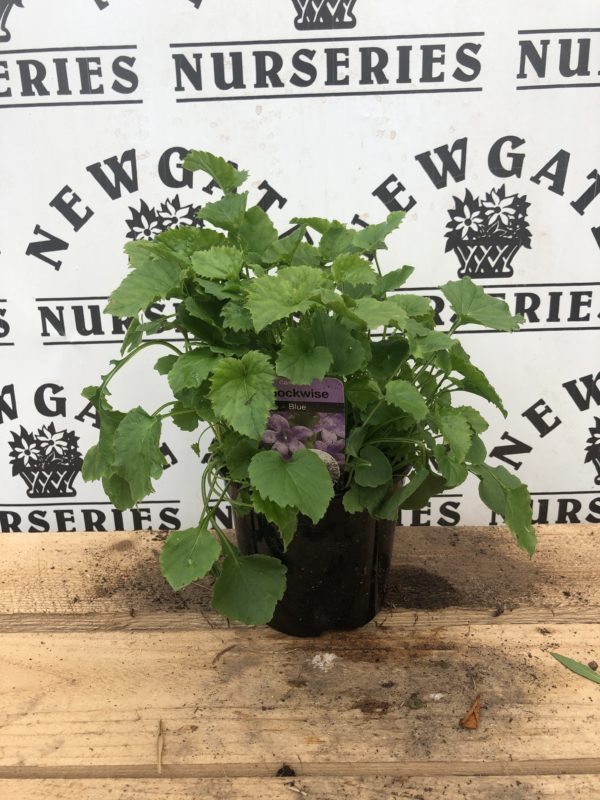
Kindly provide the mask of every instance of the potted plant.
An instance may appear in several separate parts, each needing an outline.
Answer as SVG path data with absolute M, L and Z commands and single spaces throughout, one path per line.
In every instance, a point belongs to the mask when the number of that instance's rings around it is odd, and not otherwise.
M 129 508 L 150 494 L 165 465 L 160 448 L 162 420 L 169 418 L 184 431 L 194 431 L 202 421 L 211 435 L 208 460 L 202 465 L 202 515 L 197 527 L 170 533 L 160 557 L 162 572 L 175 591 L 211 573 L 214 580 L 212 607 L 229 618 L 252 624 L 268 623 L 288 633 L 311 636 L 329 628 L 357 627 L 371 619 L 381 605 L 396 520 L 401 509 L 420 509 L 433 496 L 462 483 L 470 473 L 478 479 L 481 499 L 504 519 L 520 547 L 532 554 L 536 542 L 528 488 L 502 466 L 488 466 L 481 434 L 489 425 L 464 399 L 467 392 L 484 399 L 507 415 L 499 396 L 453 334 L 464 325 L 478 325 L 500 331 L 517 331 L 521 319 L 511 315 L 505 302 L 489 297 L 468 276 L 440 287 L 456 315 L 448 333 L 436 330 L 432 305 L 427 298 L 399 290 L 414 270 L 406 266 L 382 273 L 377 256 L 389 235 L 401 224 L 403 213 L 391 213 L 384 222 L 355 230 L 324 218 L 295 218 L 293 229 L 281 237 L 263 209 L 247 206 L 248 193 L 239 191 L 248 174 L 206 152 L 190 151 L 183 167 L 208 173 L 224 195 L 196 211 L 200 223 L 161 232 L 151 240 L 126 244 L 131 270 L 110 298 L 106 313 L 131 319 L 120 354 L 100 383 L 82 392 L 98 410 L 100 438 L 84 457 L 83 479 L 100 481 L 117 509 Z M 152 412 L 137 407 L 125 413 L 110 406 L 109 382 L 138 352 L 150 347 L 165 349 L 154 368 L 168 380 L 174 399 Z M 233 507 L 238 540 L 236 546 L 221 528 L 214 511 L 226 499 Z M 174 310 L 148 322 L 142 316 L 147 306 L 160 300 L 172 300 Z

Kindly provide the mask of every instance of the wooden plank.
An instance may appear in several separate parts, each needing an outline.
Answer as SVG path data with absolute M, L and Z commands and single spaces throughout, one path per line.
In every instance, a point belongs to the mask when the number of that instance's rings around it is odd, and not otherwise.
M 456 624 L 518 623 L 529 621 L 545 624 L 551 619 L 566 621 L 592 621 L 600 618 L 600 526 L 565 525 L 561 526 L 539 526 L 540 548 L 533 561 L 516 548 L 509 534 L 502 528 L 398 528 L 387 609 L 414 609 L 418 615 L 394 616 L 387 624 L 438 624 L 443 608 L 463 609 L 453 617 Z M 37 625 L 36 614 L 53 615 L 57 630 L 65 623 L 60 616 L 83 620 L 85 615 L 96 614 L 112 618 L 117 628 L 136 629 L 153 624 L 146 616 L 178 611 L 183 615 L 179 626 L 223 626 L 227 624 L 209 608 L 210 589 L 205 581 L 174 594 L 161 576 L 157 560 L 164 535 L 142 531 L 131 533 L 1 534 L 3 569 L 0 578 L 0 630 L 19 630 L 14 615 L 20 615 L 24 630 Z M 443 614 L 444 624 L 453 623 Z M 101 619 L 90 622 L 97 627 Z
M 468 800 L 479 797 L 485 800 L 558 800 L 594 797 L 598 786 L 598 776 L 553 776 L 518 778 L 477 777 L 455 778 L 350 778 L 221 779 L 215 780 L 206 779 L 68 780 L 0 780 L 0 796 L 5 800 L 126 800 L 241 800 L 275 800 L 353 798 L 360 800 Z
M 329 767 L 337 775 L 551 774 L 600 772 L 598 687 L 561 668 L 548 654 L 554 649 L 585 662 L 600 653 L 600 626 L 562 624 L 541 632 L 529 625 L 460 626 L 419 630 L 369 628 L 315 639 L 293 639 L 268 630 L 221 629 L 194 631 L 2 634 L 0 777 L 60 777 L 70 769 L 100 769 L 99 777 L 152 776 L 156 768 L 156 739 L 159 720 L 164 721 L 164 774 L 204 777 L 210 774 L 237 776 L 272 775 L 279 764 L 289 763 L 301 774 L 321 774 Z M 478 731 L 463 731 L 457 724 L 478 692 L 483 698 L 481 725 Z

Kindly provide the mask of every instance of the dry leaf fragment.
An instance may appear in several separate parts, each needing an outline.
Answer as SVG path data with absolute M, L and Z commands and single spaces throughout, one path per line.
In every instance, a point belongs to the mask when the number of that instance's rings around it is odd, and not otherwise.
M 460 719 L 459 723 L 460 727 L 473 730 L 478 728 L 480 715 L 481 703 L 480 695 L 478 693 L 473 703 L 465 715 Z

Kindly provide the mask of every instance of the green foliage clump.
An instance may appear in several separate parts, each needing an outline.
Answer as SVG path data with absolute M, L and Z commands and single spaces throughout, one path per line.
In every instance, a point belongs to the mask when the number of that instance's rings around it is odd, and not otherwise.
M 84 394 L 99 412 L 100 440 L 86 454 L 83 470 L 85 480 L 102 480 L 104 490 L 118 509 L 130 508 L 153 491 L 152 482 L 160 477 L 165 463 L 160 447 L 162 421 L 169 416 L 180 429 L 193 432 L 203 421 L 214 437 L 202 476 L 203 513 L 197 528 L 171 533 L 160 556 L 163 574 L 176 591 L 211 572 L 215 577 L 213 607 L 225 615 L 254 625 L 269 621 L 285 587 L 285 567 L 274 557 L 241 555 L 220 528 L 214 510 L 227 497 L 240 515 L 254 509 L 278 527 L 285 547 L 293 539 L 299 513 L 316 522 L 323 517 L 335 491 L 328 468 L 312 449 L 300 449 L 287 461 L 275 451 L 259 448 L 274 401 L 274 379 L 279 376 L 304 385 L 328 375 L 344 381 L 347 413 L 346 458 L 339 485 L 345 509 L 394 521 L 400 510 L 424 507 L 431 497 L 461 484 L 470 473 L 478 478 L 481 500 L 504 518 L 520 547 L 533 554 L 535 540 L 528 489 L 504 467 L 485 464 L 486 450 L 480 435 L 489 426 L 477 410 L 455 399 L 471 392 L 506 412 L 499 395 L 452 334 L 468 323 L 499 331 L 517 331 L 522 318 L 511 315 L 505 302 L 489 296 L 467 277 L 440 287 L 456 316 L 448 334 L 436 330 L 434 310 L 429 299 L 399 290 L 414 271 L 406 266 L 381 274 L 377 252 L 386 249 L 386 239 L 402 223 L 403 213 L 391 213 L 384 222 L 359 229 L 321 218 L 295 218 L 293 231 L 281 236 L 263 209 L 247 206 L 248 193 L 238 191 L 248 176 L 224 160 L 205 152 L 190 151 L 183 166 L 208 173 L 222 190 L 222 198 L 199 209 L 203 227 L 186 226 L 158 234 L 153 241 L 133 241 L 125 246 L 131 269 L 109 300 L 106 313 L 131 318 L 120 356 L 98 386 L 84 389 Z M 125 413 L 111 408 L 108 388 L 111 378 L 139 352 L 153 345 L 170 350 L 154 366 L 167 379 L 174 399 L 151 414 L 139 407 Z M 145 308 L 158 301 L 174 300 L 174 312 L 143 323 Z M 168 331 L 181 337 L 182 347 L 155 336 Z M 307 243 L 307 228 L 318 244 Z

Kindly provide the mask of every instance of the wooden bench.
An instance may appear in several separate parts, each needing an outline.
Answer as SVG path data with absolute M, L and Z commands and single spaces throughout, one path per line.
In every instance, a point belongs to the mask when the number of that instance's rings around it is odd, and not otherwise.
M 0 794 L 1 800 L 147 800 L 330 799 L 334 798 L 434 800 L 464 798 L 600 798 L 600 687 L 566 670 L 549 655 L 554 650 L 583 662 L 600 661 L 600 530 L 599 526 L 541 526 L 539 553 L 532 561 L 517 549 L 502 528 L 403 528 L 398 531 L 388 608 L 362 630 L 307 639 L 288 638 L 271 630 L 230 626 L 209 609 L 209 590 L 203 582 L 174 595 L 160 575 L 157 560 L 163 533 L 3 534 L 0 538 Z M 482 711 L 478 730 L 464 730 L 458 723 L 479 693 Z

